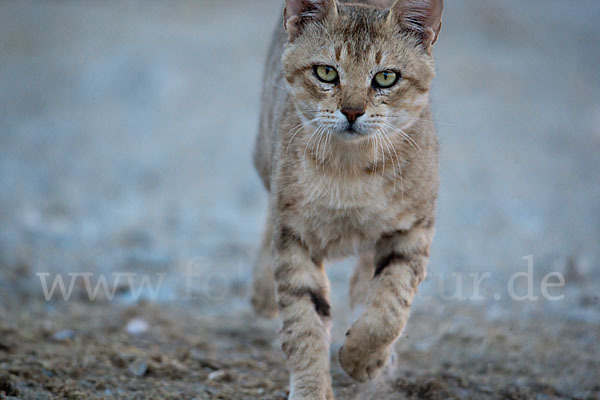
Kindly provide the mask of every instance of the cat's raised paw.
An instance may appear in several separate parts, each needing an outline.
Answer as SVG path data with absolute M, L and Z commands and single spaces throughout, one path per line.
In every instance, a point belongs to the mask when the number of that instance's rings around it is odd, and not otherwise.
M 381 351 L 369 353 L 365 351 L 365 347 L 350 345 L 347 340 L 346 344 L 340 348 L 338 356 L 340 364 L 349 376 L 360 382 L 366 382 L 375 378 L 381 371 L 386 364 L 390 355 L 388 348 Z

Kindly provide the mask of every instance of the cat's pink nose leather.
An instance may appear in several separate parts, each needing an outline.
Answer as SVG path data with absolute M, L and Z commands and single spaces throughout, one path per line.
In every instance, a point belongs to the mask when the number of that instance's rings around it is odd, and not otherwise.
M 361 108 L 345 108 L 340 111 L 347 117 L 347 118 L 350 123 L 351 123 L 355 122 L 357 118 L 365 114 L 365 110 Z

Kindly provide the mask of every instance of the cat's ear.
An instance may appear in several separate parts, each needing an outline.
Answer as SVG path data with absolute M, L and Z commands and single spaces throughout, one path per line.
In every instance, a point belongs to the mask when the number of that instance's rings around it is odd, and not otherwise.
M 300 34 L 304 26 L 311 21 L 319 21 L 324 19 L 331 13 L 337 12 L 335 0 L 286 0 L 285 5 L 283 19 L 284 23 L 284 27 L 288 33 L 290 40 L 292 40 Z
M 430 52 L 433 45 L 437 40 L 441 29 L 442 22 L 443 0 L 397 0 L 390 10 L 390 23 L 399 25 L 401 30 L 411 31 L 419 36 L 425 49 Z

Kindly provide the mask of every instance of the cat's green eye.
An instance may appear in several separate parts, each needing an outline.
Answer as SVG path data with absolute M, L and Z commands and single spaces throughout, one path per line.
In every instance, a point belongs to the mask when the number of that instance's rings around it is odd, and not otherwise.
M 399 74 L 395 72 L 391 71 L 383 71 L 376 74 L 373 81 L 374 86 L 381 88 L 388 88 L 392 86 L 397 82 L 399 78 Z
M 328 83 L 336 83 L 339 77 L 338 73 L 334 67 L 323 65 L 319 65 L 314 67 L 314 71 L 317 78 L 323 82 Z

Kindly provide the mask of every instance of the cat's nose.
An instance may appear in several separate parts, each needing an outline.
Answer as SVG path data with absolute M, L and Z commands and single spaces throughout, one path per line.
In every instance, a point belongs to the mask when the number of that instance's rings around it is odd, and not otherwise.
M 352 124 L 353 123 L 361 116 L 365 114 L 365 109 L 363 108 L 344 108 L 340 110 L 346 117 L 348 121 Z

